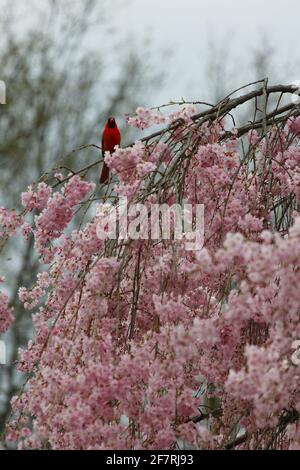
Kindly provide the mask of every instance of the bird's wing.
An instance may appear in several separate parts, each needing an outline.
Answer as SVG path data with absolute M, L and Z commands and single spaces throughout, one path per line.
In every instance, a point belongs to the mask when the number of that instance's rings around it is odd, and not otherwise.
M 105 154 L 104 145 L 104 135 L 103 133 L 101 142 L 102 154 L 103 159 L 104 157 L 104 152 Z

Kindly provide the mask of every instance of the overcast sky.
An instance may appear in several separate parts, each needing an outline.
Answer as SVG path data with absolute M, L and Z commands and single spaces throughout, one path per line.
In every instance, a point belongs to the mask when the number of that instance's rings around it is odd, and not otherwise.
M 253 63 L 252 50 L 267 47 L 267 43 L 274 49 L 272 68 L 269 72 L 273 81 L 290 82 L 300 78 L 299 20 L 300 16 L 300 0 L 249 0 L 126 0 L 116 19 L 117 26 L 138 45 L 146 35 L 151 38 L 152 46 L 158 57 L 159 64 L 168 70 L 167 80 L 154 96 L 148 97 L 150 104 L 166 102 L 171 99 L 190 98 L 207 99 L 209 95 L 206 73 L 208 56 L 212 52 L 208 46 L 211 42 L 220 50 L 228 50 L 226 81 L 233 87 L 256 78 Z M 163 61 L 159 55 L 161 50 L 172 50 Z M 217 62 L 222 60 L 217 57 Z
M 254 64 L 254 51 L 272 49 L 270 56 L 270 65 L 265 73 L 272 82 L 290 83 L 300 79 L 300 60 L 299 37 L 300 0 L 122 0 L 97 0 L 105 9 L 125 45 L 128 41 L 136 48 L 143 50 L 144 39 L 149 39 L 150 46 L 146 50 L 151 52 L 151 60 L 154 64 L 154 69 L 165 72 L 165 79 L 160 86 L 156 86 L 149 96 L 144 96 L 144 105 L 157 105 L 179 99 L 213 101 L 218 91 L 229 92 L 241 85 L 265 77 L 258 76 Z M 208 79 L 208 70 L 215 50 L 214 65 L 221 69 L 217 90 L 215 80 Z M 33 10 L 31 3 L 23 0 L 12 0 L 31 14 Z M 91 38 L 96 48 L 100 45 L 109 48 L 105 39 L 95 39 L 92 33 Z M 36 0 L 39 8 L 43 9 L 43 2 Z M 112 56 L 112 70 L 116 67 Z M 82 0 L 74 0 L 74 4 Z

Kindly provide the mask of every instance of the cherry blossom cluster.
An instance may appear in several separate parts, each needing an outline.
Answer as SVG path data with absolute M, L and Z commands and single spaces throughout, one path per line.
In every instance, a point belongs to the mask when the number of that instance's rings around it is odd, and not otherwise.
M 42 268 L 34 286 L 20 287 L 19 296 L 25 308 L 31 310 L 35 334 L 25 350 L 20 350 L 19 369 L 30 374 L 26 387 L 12 399 L 12 418 L 8 424 L 6 440 L 17 442 L 19 449 L 172 449 L 178 447 L 202 449 L 244 448 L 248 449 L 271 448 L 275 441 L 280 448 L 300 449 L 300 367 L 291 361 L 293 341 L 300 338 L 300 219 L 297 209 L 299 202 L 299 121 L 291 120 L 282 130 L 271 129 L 264 135 L 255 130 L 248 134 L 248 155 L 243 154 L 237 132 L 222 120 L 197 126 L 190 117 L 194 111 L 184 110 L 162 122 L 155 112 L 140 108 L 130 124 L 143 128 L 153 124 L 183 119 L 167 140 L 154 143 L 137 142 L 131 147 L 119 149 L 104 158 L 119 182 L 115 187 L 116 193 L 130 196 L 132 202 L 173 204 L 181 200 L 193 205 L 201 203 L 205 208 L 205 247 L 199 251 L 186 251 L 183 240 L 101 240 L 96 236 L 100 213 L 70 233 L 66 230 L 75 213 L 75 209 L 93 189 L 93 185 L 74 176 L 58 191 L 52 191 L 43 185 L 35 192 L 31 187 L 22 199 L 28 210 L 38 210 L 32 229 Z
M 161 114 L 158 110 L 140 107 L 136 108 L 136 114 L 133 116 L 128 116 L 127 121 L 130 126 L 143 130 L 150 127 L 155 124 L 172 124 L 174 121 L 181 120 L 185 122 L 189 122 L 192 116 L 195 115 L 197 108 L 193 105 L 187 104 L 181 108 L 177 111 L 172 112 L 168 114 Z
M 73 208 L 81 202 L 95 187 L 94 183 L 90 183 L 82 179 L 78 176 L 72 176 L 63 188 L 61 192 L 54 192 L 52 195 L 52 188 L 47 186 L 45 183 L 40 183 L 37 187 L 36 191 L 30 186 L 26 192 L 22 194 L 22 204 L 30 211 L 35 210 L 39 213 L 35 217 L 35 221 L 34 234 L 36 246 L 39 254 L 44 257 L 44 261 L 49 263 L 54 255 L 56 248 L 50 245 L 52 241 L 59 238 L 72 220 L 74 213 Z M 26 236 L 30 230 L 27 224 L 23 232 Z
M 26 207 L 29 211 L 33 211 L 35 209 L 39 211 L 43 210 L 52 194 L 52 188 L 43 182 L 38 184 L 36 190 L 34 191 L 33 187 L 29 186 L 26 192 L 22 193 L 21 198 L 22 203 L 24 207 Z
M 24 221 L 23 217 L 16 212 L 16 210 L 8 210 L 2 207 L 1 209 L 0 207 L 0 239 L 4 238 L 2 239 L 11 237 L 15 235 L 17 231 L 17 229 L 23 225 Z

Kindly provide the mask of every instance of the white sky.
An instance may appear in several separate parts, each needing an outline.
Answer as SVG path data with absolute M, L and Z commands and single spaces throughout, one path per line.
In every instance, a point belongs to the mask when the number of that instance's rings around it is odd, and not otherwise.
M 150 61 L 154 63 L 154 69 L 166 72 L 165 80 L 152 91 L 150 96 L 144 96 L 144 101 L 141 105 L 157 105 L 179 99 L 210 101 L 214 99 L 214 88 L 207 75 L 207 65 L 213 51 L 209 45 L 213 44 L 218 52 L 215 60 L 216 64 L 225 64 L 225 74 L 220 77 L 219 88 L 228 92 L 239 86 L 263 77 L 257 75 L 253 63 L 253 54 L 255 50 L 271 47 L 273 51 L 270 68 L 265 75 L 269 76 L 272 82 L 290 83 L 300 79 L 300 57 L 299 38 L 300 0 L 97 0 L 101 5 L 102 1 L 106 12 L 121 37 L 121 42 L 132 44 L 134 48 L 151 53 Z M 31 14 L 32 9 L 30 0 L 11 0 Z M 111 53 L 111 67 L 115 69 L 115 56 Z M 145 37 L 149 39 L 150 48 L 144 49 Z M 36 0 L 41 10 L 44 1 Z M 75 5 L 82 0 L 73 0 Z M 98 48 L 99 36 L 95 43 Z
M 149 98 L 149 104 L 157 104 L 174 99 L 187 98 L 208 99 L 209 94 L 206 88 L 205 70 L 208 54 L 208 45 L 211 41 L 218 47 L 229 47 L 228 72 L 229 86 L 239 85 L 256 78 L 253 68 L 252 51 L 264 45 L 264 38 L 268 38 L 268 43 L 274 50 L 272 74 L 275 81 L 290 82 L 300 78 L 300 59 L 299 36 L 300 0 L 295 0 L 179 0 L 124 0 L 123 6 L 116 18 L 116 25 L 138 45 L 146 35 L 150 38 L 159 66 L 168 69 L 168 79 L 155 95 Z M 160 50 L 172 50 L 172 55 L 161 60 Z

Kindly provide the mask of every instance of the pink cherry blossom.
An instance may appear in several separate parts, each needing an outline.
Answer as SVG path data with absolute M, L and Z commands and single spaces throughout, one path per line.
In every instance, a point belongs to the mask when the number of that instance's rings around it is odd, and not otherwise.
M 152 109 L 138 108 L 135 116 L 127 118 L 130 124 L 142 130 L 157 123 L 166 127 L 158 139 L 145 139 L 105 155 L 105 161 L 118 181 L 113 187 L 114 195 L 128 196 L 128 204 L 144 203 L 148 212 L 153 204 L 163 204 L 168 208 L 182 201 L 190 205 L 203 204 L 205 208 L 204 247 L 199 251 L 186 251 L 185 239 L 98 239 L 97 232 L 100 217 L 99 201 L 95 201 L 94 210 L 78 224 L 75 215 L 78 206 L 89 207 L 89 197 L 96 186 L 78 176 L 59 175 L 54 188 L 42 184 L 30 187 L 21 197 L 27 211 L 37 210 L 34 222 L 21 220 L 16 213 L 2 210 L 2 231 L 10 236 L 22 225 L 23 236 L 33 236 L 39 259 L 39 272 L 33 284 L 19 287 L 19 298 L 25 309 L 31 312 L 35 333 L 26 347 L 20 349 L 17 368 L 29 374 L 26 386 L 11 400 L 12 414 L 7 426 L 6 440 L 16 442 L 19 449 L 174 449 L 181 445 L 194 449 L 300 449 L 299 404 L 300 370 L 296 360 L 297 352 L 293 345 L 300 337 L 299 307 L 300 299 L 300 220 L 299 211 L 300 191 L 298 118 L 283 122 L 280 130 L 270 125 L 265 133 L 252 129 L 241 146 L 240 131 L 228 123 L 226 116 L 200 120 L 194 106 L 185 105 L 168 114 Z M 13 319 L 7 297 L 0 293 L 0 331 L 7 329 Z

